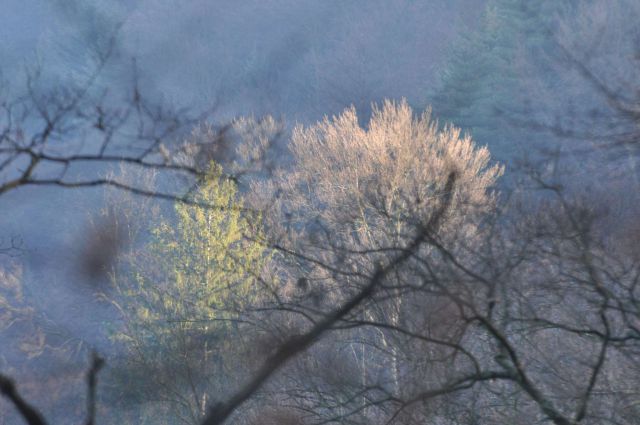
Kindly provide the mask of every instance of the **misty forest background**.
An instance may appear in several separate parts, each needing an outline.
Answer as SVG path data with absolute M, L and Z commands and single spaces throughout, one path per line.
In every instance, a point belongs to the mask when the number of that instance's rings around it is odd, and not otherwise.
M 640 9 L 639 0 L 367 0 L 339 1 L 1 0 L 0 5 L 0 385 L 0 423 L 237 424 L 640 424 L 640 210 L 638 158 L 640 139 Z

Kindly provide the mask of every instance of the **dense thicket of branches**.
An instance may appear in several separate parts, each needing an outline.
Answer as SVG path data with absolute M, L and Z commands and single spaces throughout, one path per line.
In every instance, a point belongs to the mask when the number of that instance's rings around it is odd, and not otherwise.
M 629 181 L 611 179 L 593 189 L 591 179 L 620 164 L 619 150 L 635 151 L 640 124 L 635 70 L 610 70 L 605 59 L 591 60 L 579 39 L 595 21 L 604 29 L 602 43 L 623 46 L 609 55 L 624 57 L 624 64 L 636 63 L 637 43 L 624 43 L 614 24 L 626 22 L 622 0 L 606 12 L 596 4 L 491 0 L 478 30 L 459 40 L 442 75 L 442 83 L 434 97 L 436 108 L 455 124 L 436 121 L 430 109 L 415 112 L 404 99 L 373 105 L 368 117 L 351 107 L 336 116 L 291 129 L 274 119 L 241 118 L 221 126 L 144 96 L 135 78 L 121 96 L 95 83 L 109 56 L 109 47 L 98 58 L 95 72 L 77 86 L 43 90 L 38 74 L 29 74 L 25 93 L 5 97 L 0 104 L 0 196 L 32 186 L 105 189 L 105 202 L 79 256 L 82 283 L 112 313 L 113 319 L 96 333 L 109 334 L 109 349 L 93 354 L 87 370 L 78 370 L 79 359 L 89 354 L 88 344 L 68 333 L 34 306 L 32 294 L 25 288 L 19 236 L 0 237 L 0 331 L 16 343 L 0 351 L 0 392 L 4 397 L 0 421 L 22 420 L 38 425 L 62 418 L 92 423 L 217 424 L 535 424 L 640 424 L 640 255 L 634 200 L 615 188 L 629 189 Z M 476 139 L 508 143 L 527 127 L 545 130 L 529 140 L 553 135 L 560 148 L 542 158 L 542 168 L 525 161 L 518 178 L 501 185 L 504 169 Z M 575 110 L 554 99 L 546 114 L 531 114 L 526 97 L 536 89 L 548 94 L 575 79 L 592 90 L 579 99 L 601 100 L 593 111 Z M 521 49 L 550 49 L 543 78 L 518 79 L 528 64 Z M 47 380 L 25 381 L 23 368 L 44 369 L 60 358 L 76 365 Z M 561 155 L 566 138 L 594 148 L 607 154 L 568 158 Z M 274 163 L 274 140 L 286 141 L 286 157 Z M 572 71 L 554 80 L 547 71 L 564 67 Z M 580 92 L 576 87 L 566 87 L 565 95 Z M 581 168 L 578 182 L 569 169 Z

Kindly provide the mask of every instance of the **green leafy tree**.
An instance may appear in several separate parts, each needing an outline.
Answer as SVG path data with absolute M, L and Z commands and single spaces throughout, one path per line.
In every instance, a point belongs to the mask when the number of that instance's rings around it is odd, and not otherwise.
M 226 378 L 230 371 L 240 367 L 231 360 L 242 347 L 242 327 L 238 320 L 243 309 L 258 299 L 259 291 L 259 276 L 268 261 L 268 252 L 255 238 L 260 219 L 245 210 L 233 182 L 223 177 L 220 167 L 213 165 L 209 176 L 192 196 L 193 204 L 178 203 L 175 207 L 176 221 L 162 219 L 152 230 L 152 238 L 145 253 L 138 254 L 131 271 L 132 279 L 124 283 L 118 282 L 119 300 L 115 302 L 124 317 L 124 328 L 114 336 L 126 344 L 128 366 L 122 374 L 125 386 L 142 406 L 137 421 L 145 419 L 145 411 L 154 412 L 147 419 L 157 423 L 165 419 L 169 423 L 199 423 L 209 404 L 219 391 L 232 385 Z

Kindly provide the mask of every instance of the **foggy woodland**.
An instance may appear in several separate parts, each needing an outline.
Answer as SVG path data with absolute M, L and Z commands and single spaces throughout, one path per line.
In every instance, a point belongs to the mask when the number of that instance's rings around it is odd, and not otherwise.
M 318 425 L 333 424 L 534 425 L 640 425 L 640 74 L 640 1 L 636 0 L 236 0 L 112 0 L 1 0 L 0 5 L 0 424 Z

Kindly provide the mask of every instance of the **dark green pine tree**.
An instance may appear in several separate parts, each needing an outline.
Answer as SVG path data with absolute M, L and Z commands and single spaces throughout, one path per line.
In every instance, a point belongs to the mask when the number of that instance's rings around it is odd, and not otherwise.
M 489 145 L 498 159 L 507 159 L 518 152 L 532 135 L 523 134 L 522 126 L 514 125 L 518 118 L 527 114 L 535 89 L 531 82 L 554 84 L 545 67 L 545 59 L 554 48 L 552 37 L 554 21 L 569 7 L 573 0 L 562 1 L 554 0 L 488 0 L 479 27 L 473 31 L 462 33 L 454 43 L 439 76 L 439 84 L 430 96 L 434 111 L 438 117 L 471 132 L 476 142 Z

